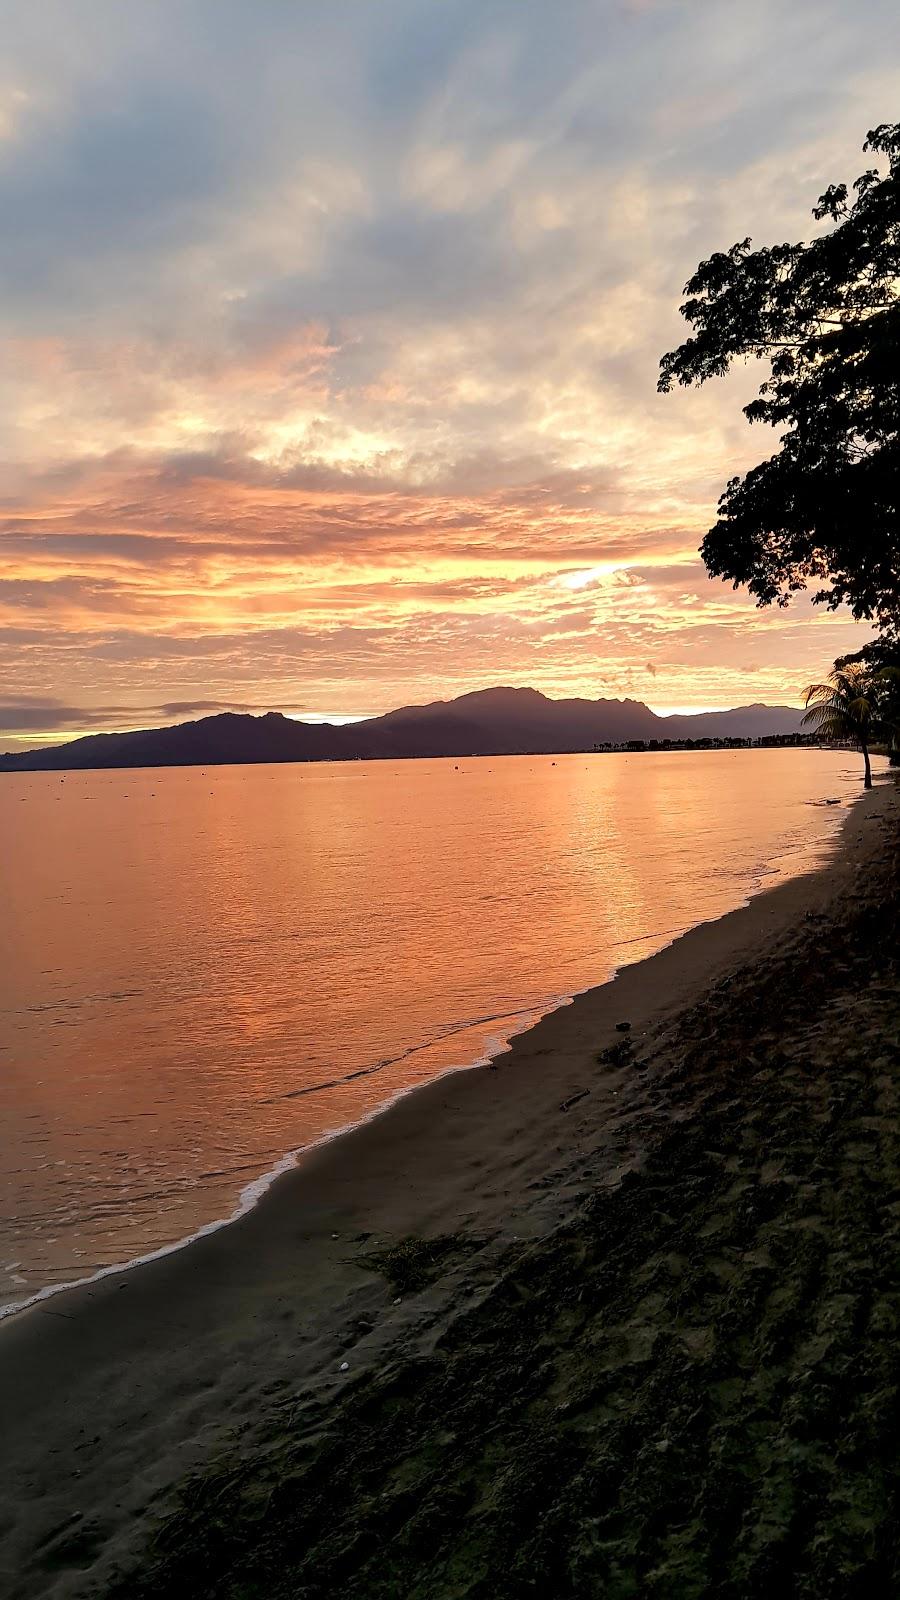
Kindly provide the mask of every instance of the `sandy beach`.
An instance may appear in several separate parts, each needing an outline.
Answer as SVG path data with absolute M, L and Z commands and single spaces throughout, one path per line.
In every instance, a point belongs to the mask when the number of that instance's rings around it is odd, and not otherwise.
M 58 1295 L 0 1325 L 3 1501 L 0 1575 L 11 1600 L 44 1596 L 389 1597 L 608 1596 L 843 1596 L 897 1592 L 900 1555 L 891 1509 L 897 1478 L 900 1014 L 897 785 L 886 778 L 854 808 L 829 866 L 762 895 L 547 1017 L 489 1066 L 443 1078 L 302 1161 L 240 1221 L 158 1262 Z

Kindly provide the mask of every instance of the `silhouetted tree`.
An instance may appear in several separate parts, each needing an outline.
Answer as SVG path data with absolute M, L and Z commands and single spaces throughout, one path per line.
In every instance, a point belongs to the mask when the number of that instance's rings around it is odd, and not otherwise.
M 787 604 L 791 592 L 817 585 L 813 598 L 834 608 L 845 601 L 856 617 L 874 620 L 887 637 L 900 637 L 900 126 L 899 122 L 870 131 L 864 148 L 887 157 L 888 172 L 872 168 L 856 180 L 851 201 L 845 184 L 829 187 L 812 214 L 835 225 L 809 243 L 783 244 L 754 251 L 748 238 L 702 263 L 686 286 L 687 300 L 680 310 L 694 331 L 684 344 L 662 358 L 659 389 L 702 382 L 727 372 L 735 358 L 769 358 L 770 374 L 745 412 L 750 421 L 770 422 L 782 434 L 778 453 L 727 485 L 719 503 L 718 519 L 700 548 L 709 573 L 747 585 L 760 604 Z
M 887 744 L 891 765 L 900 766 L 900 639 L 883 637 L 871 641 L 858 651 L 838 658 L 834 664 L 836 670 L 859 666 L 867 673 L 867 696 L 873 700 L 879 735 Z
M 834 663 L 835 668 L 842 669 L 849 665 L 862 664 L 874 674 L 885 669 L 900 673 L 900 640 L 881 637 L 872 640 L 855 652 L 840 656 Z
M 868 672 L 861 666 L 850 666 L 842 670 L 835 667 L 825 683 L 810 685 L 805 692 L 805 703 L 808 708 L 802 720 L 828 741 L 838 743 L 856 743 L 861 749 L 864 760 L 864 787 L 872 788 L 869 742 L 876 728 L 876 710 Z

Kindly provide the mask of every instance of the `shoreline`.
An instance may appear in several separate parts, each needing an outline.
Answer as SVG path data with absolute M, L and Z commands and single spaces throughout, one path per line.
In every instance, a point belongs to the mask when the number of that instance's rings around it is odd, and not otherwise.
M 0 1327 L 48 1301 L 156 1263 L 190 1248 L 220 1230 L 232 1227 L 252 1212 L 274 1185 L 292 1173 L 321 1150 L 362 1129 L 393 1109 L 398 1103 L 460 1073 L 473 1072 L 492 1065 L 510 1052 L 516 1039 L 579 1000 L 614 983 L 631 966 L 640 967 L 701 927 L 714 927 L 767 895 L 826 870 L 842 848 L 842 837 L 864 798 L 864 792 L 843 808 L 829 838 L 822 841 L 823 858 L 800 873 L 778 878 L 778 882 L 749 889 L 740 903 L 708 921 L 637 937 L 628 943 L 646 944 L 658 937 L 663 941 L 654 952 L 612 969 L 608 978 L 580 989 L 558 993 L 545 1009 L 527 1007 L 500 1017 L 462 1024 L 457 1031 L 465 1031 L 483 1021 L 503 1021 L 520 1014 L 529 1018 L 521 1027 L 491 1035 L 475 1058 L 445 1068 L 429 1081 L 400 1089 L 357 1120 L 325 1133 L 313 1142 L 287 1151 L 270 1167 L 242 1187 L 229 1214 L 206 1221 L 189 1234 L 122 1261 L 110 1263 L 85 1276 L 47 1285 L 21 1300 L 0 1303 Z M 820 809 L 832 804 L 825 799 L 807 802 Z M 416 1052 L 430 1048 L 434 1041 L 430 1039 L 415 1047 Z M 793 852 L 784 849 L 777 859 Z
M 688 740 L 672 742 L 654 749 L 646 741 L 644 748 L 629 749 L 622 744 L 609 749 L 581 748 L 461 752 L 403 753 L 332 756 L 322 757 L 310 755 L 278 759 L 244 760 L 207 758 L 203 760 L 63 766 L 2 765 L 6 759 L 16 760 L 41 753 L 41 747 L 31 751 L 0 751 L 0 774 L 35 776 L 61 773 L 134 772 L 149 772 L 237 767 L 286 766 L 322 766 L 396 762 L 525 759 L 553 759 L 569 756 L 655 756 L 689 754 L 753 753 L 774 749 L 816 750 L 842 748 L 831 744 L 804 742 L 777 744 L 760 743 L 755 740 L 748 744 L 707 744 Z M 132 730 L 139 732 L 158 732 L 167 730 Z
M 457 1074 L 483 1069 L 507 1053 L 515 1039 L 545 1018 L 573 1003 L 587 989 L 558 997 L 536 1019 L 534 1011 L 524 1010 L 522 1014 L 532 1019 L 510 1034 L 495 1036 L 477 1058 L 445 1069 L 427 1082 L 399 1089 L 395 1095 L 381 1103 L 360 1119 L 323 1134 L 312 1143 L 287 1151 L 274 1164 L 240 1190 L 233 1211 L 227 1216 L 213 1219 L 183 1237 L 127 1260 L 108 1264 L 81 1278 L 47 1285 L 22 1301 L 0 1304 L 0 1327 L 7 1320 L 21 1316 L 50 1299 L 88 1288 L 108 1278 L 131 1272 L 186 1250 L 214 1233 L 232 1226 L 251 1213 L 276 1182 L 294 1172 L 306 1158 L 367 1126 L 404 1099 Z M 455 1031 L 466 1031 L 477 1024 L 468 1022 Z M 435 1041 L 427 1040 L 416 1051 L 430 1048 Z
M 827 860 L 807 874 L 781 882 L 715 921 L 703 923 L 540 1019 L 485 1068 L 462 1067 L 404 1095 L 370 1119 L 309 1153 L 276 1180 L 242 1218 L 141 1268 L 87 1281 L 6 1319 L 0 1331 L 0 1374 L 9 1480 L 18 1485 L 7 1570 L 13 1595 L 102 1593 L 138 1556 L 152 1525 L 173 1509 L 176 1483 L 205 1468 L 237 1433 L 245 1449 L 264 1436 L 278 1404 L 328 1406 L 404 1348 L 431 1347 L 458 1300 L 493 1283 L 506 1252 L 549 1237 L 598 1185 L 608 1193 L 642 1165 L 646 1140 L 630 1138 L 626 1119 L 652 1100 L 653 1085 L 637 1078 L 627 1062 L 597 1060 L 622 1040 L 616 1023 L 630 1021 L 629 1041 L 638 1046 L 726 979 L 737 965 L 756 960 L 855 885 L 872 850 L 875 823 L 896 812 L 896 786 L 887 778 L 850 808 Z M 392 1293 L 364 1257 L 410 1238 L 466 1240 L 459 1265 L 421 1293 Z

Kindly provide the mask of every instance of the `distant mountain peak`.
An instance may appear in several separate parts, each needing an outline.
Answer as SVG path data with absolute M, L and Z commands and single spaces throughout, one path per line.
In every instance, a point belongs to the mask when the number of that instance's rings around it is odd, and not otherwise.
M 490 700 L 517 699 L 521 701 L 537 701 L 552 704 L 550 698 L 542 692 L 527 686 L 516 686 L 500 685 L 465 692 L 450 703 L 457 703 L 475 700 Z

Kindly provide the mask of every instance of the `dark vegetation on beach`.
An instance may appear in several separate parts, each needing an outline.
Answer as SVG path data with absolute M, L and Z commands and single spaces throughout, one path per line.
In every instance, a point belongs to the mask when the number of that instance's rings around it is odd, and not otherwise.
M 439 1276 L 443 1262 L 454 1252 L 472 1243 L 456 1235 L 445 1235 L 427 1240 L 410 1235 L 384 1250 L 363 1252 L 355 1258 L 356 1263 L 366 1269 L 383 1275 L 394 1293 L 400 1296 L 419 1291 Z
M 611 1600 L 851 1599 L 900 1593 L 900 1445 L 900 861 L 895 810 L 873 867 L 860 877 L 859 892 L 802 924 L 782 945 L 727 979 L 655 1036 L 623 1036 L 613 1048 L 634 1077 L 633 1128 L 647 1155 L 611 1186 L 595 1186 L 549 1236 L 509 1244 L 488 1277 L 478 1272 L 477 1243 L 402 1241 L 377 1267 L 415 1293 L 419 1266 L 429 1282 L 451 1275 L 454 1298 L 433 1315 L 423 1294 L 424 1339 L 347 1381 L 334 1397 L 272 1408 L 260 1434 L 184 1482 L 138 1572 L 124 1573 L 115 1600 L 156 1600 L 183 1593 L 205 1600 L 433 1600 L 606 1596 Z M 571 1114 L 589 1118 L 590 1094 Z M 566 1185 L 570 1168 L 546 1179 Z

